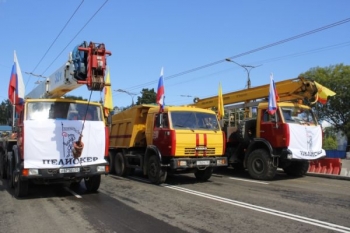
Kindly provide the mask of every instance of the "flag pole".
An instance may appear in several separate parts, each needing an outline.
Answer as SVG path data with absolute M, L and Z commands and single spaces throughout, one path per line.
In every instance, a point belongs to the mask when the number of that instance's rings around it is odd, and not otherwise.
M 14 92 L 13 102 L 13 106 L 12 121 L 12 132 L 14 129 L 15 122 L 14 124 L 15 118 L 15 112 L 16 108 L 15 110 L 16 100 L 16 89 Z
M 15 113 L 16 107 L 15 109 L 16 103 L 16 93 L 18 86 L 17 86 L 15 90 L 14 88 L 13 102 L 13 106 L 12 121 L 12 131 L 14 131 L 15 119 Z M 16 56 L 16 51 L 14 51 L 14 62 L 16 66 L 15 68 L 17 73 Z M 17 84 L 17 79 L 16 82 Z

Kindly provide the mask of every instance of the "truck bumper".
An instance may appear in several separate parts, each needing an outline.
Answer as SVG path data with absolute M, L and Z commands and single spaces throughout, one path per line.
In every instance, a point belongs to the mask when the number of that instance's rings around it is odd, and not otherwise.
M 174 158 L 170 160 L 170 168 L 173 169 L 180 169 L 197 168 L 210 167 L 227 166 L 227 158 L 225 157 L 202 157 L 200 158 Z
M 73 167 L 56 168 L 48 169 L 21 169 L 21 180 L 29 180 L 36 181 L 36 183 L 63 183 L 81 180 L 82 178 L 86 178 L 97 175 L 107 175 L 109 172 L 108 163 L 104 164 L 96 164 L 87 166 Z

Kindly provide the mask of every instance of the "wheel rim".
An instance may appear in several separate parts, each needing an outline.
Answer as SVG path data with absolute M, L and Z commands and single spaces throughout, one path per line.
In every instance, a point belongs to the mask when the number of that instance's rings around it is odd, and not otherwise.
M 150 163 L 149 171 L 149 175 L 153 177 L 157 176 L 156 175 L 157 168 L 155 163 L 153 162 Z
M 19 176 L 17 173 L 14 177 L 14 180 L 15 184 L 18 184 Z
M 252 164 L 253 165 L 252 167 L 254 171 L 254 172 L 259 174 L 263 173 L 264 169 L 264 163 L 262 159 L 258 158 L 254 159 L 254 160 Z

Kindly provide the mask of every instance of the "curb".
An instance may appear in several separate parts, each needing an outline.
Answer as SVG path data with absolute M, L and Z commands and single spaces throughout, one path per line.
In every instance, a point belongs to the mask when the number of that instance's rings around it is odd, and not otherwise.
M 328 174 L 318 173 L 314 173 L 308 172 L 310 173 L 306 173 L 306 176 L 320 177 L 332 179 L 345 180 L 349 180 L 350 182 L 350 176 L 345 176 L 341 174 L 342 175 L 334 175 Z

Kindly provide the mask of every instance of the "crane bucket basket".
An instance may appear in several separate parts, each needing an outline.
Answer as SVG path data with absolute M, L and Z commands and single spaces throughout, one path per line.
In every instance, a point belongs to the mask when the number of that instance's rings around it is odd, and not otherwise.
M 76 81 L 80 84 L 86 84 L 89 90 L 98 91 L 102 91 L 105 85 L 104 79 L 106 66 L 106 56 L 111 54 L 111 52 L 106 50 L 104 43 L 99 43 L 101 44 L 90 42 L 89 46 L 84 47 L 85 43 L 81 44 L 84 46 L 78 47 L 78 51 L 84 51 L 84 63 L 86 63 L 86 79 Z

